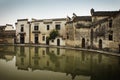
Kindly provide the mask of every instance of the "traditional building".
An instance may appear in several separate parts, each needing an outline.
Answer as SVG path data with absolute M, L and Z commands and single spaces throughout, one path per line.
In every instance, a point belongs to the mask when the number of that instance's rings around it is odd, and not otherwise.
M 20 44 L 28 43 L 33 44 L 48 45 L 67 46 L 77 47 L 86 48 L 102 49 L 103 50 L 115 51 L 120 52 L 120 44 L 119 40 L 120 40 L 119 34 L 120 35 L 119 31 L 120 21 L 120 11 L 96 11 L 93 9 L 91 9 L 91 16 L 77 16 L 74 12 L 72 18 L 69 17 L 65 18 L 47 19 L 40 19 L 42 20 L 33 19 L 30 21 L 27 20 L 29 19 L 18 19 L 16 25 L 16 34 L 17 40 L 16 38 L 17 43 L 22 43 Z M 53 39 L 49 39 L 50 33 L 54 30 L 59 32 L 59 35 Z
M 29 23 L 28 19 L 18 19 L 16 23 L 15 22 L 16 30 L 16 43 L 24 44 L 25 43 L 30 43 L 30 21 Z
M 114 46 L 110 45 L 114 48 L 112 49 L 116 49 L 119 53 L 120 51 L 120 13 L 114 17 L 112 23 L 113 23 L 112 28 L 113 32 L 113 36 Z
M 31 32 L 30 30 L 31 34 L 31 43 L 40 44 L 49 44 L 49 40 L 48 42 L 47 38 L 52 30 L 57 30 L 62 38 L 63 40 L 65 33 L 65 26 L 64 28 L 66 21 L 66 19 L 64 18 L 60 18 L 56 19 L 47 19 L 39 20 L 35 20 L 31 22 Z M 54 41 L 53 39 L 50 45 L 61 45 L 59 44 L 63 45 L 59 42 L 61 42 L 60 38 L 58 44 L 54 43 Z
M 119 25 L 120 27 L 119 22 L 120 24 L 119 17 L 120 11 L 94 11 L 94 9 L 91 9 L 92 20 L 93 24 L 91 28 L 91 43 L 92 47 L 96 49 L 100 49 L 112 51 L 116 51 L 118 52 L 119 48 L 118 50 L 119 46 L 119 40 L 120 40 L 117 36 L 119 35 Z
M 0 26 L 0 44 L 14 44 L 15 42 L 15 30 L 13 26 L 14 25 L 8 24 Z
M 72 18 L 71 20 L 68 16 L 68 19 L 66 20 L 68 20 L 66 24 L 66 38 L 67 36 L 66 45 L 69 46 L 80 47 L 84 48 L 88 48 L 90 45 L 90 26 L 92 22 L 92 20 L 91 16 L 76 16 L 74 13 Z
M 117 15 L 120 11 L 96 11 L 92 8 L 90 12 L 91 12 L 92 22 L 95 22 L 101 20 L 105 18 L 112 17 L 115 15 Z

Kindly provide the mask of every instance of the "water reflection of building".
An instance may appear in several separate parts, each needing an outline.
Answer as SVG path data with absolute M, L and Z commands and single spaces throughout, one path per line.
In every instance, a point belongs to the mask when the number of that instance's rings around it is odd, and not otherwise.
M 15 50 L 14 46 L 0 46 L 0 59 L 5 59 L 3 60 L 9 61 L 13 59 L 15 55 L 14 50 Z
M 117 73 L 120 72 L 119 65 L 120 67 L 120 59 L 114 56 L 105 55 L 96 53 L 88 52 L 79 51 L 63 49 L 52 48 L 48 48 L 30 47 L 17 47 L 16 62 L 16 66 L 19 68 L 17 69 L 28 70 L 29 67 L 32 71 L 37 70 L 50 70 L 50 71 L 66 73 L 66 75 L 71 75 L 71 78 L 74 79 L 75 79 L 76 76 L 78 76 L 82 75 L 87 77 L 91 77 L 91 80 L 97 80 L 101 77 L 102 80 L 104 80 L 104 77 L 107 80 L 109 79 L 109 76 L 111 76 L 110 78 L 114 79 L 114 77 L 112 76 L 119 77 L 116 75 L 120 75 Z
M 29 64 L 29 58 L 30 60 L 29 55 L 29 47 L 25 47 L 21 46 L 22 47 L 17 47 L 16 50 L 16 65 L 18 68 L 19 69 L 28 70 Z

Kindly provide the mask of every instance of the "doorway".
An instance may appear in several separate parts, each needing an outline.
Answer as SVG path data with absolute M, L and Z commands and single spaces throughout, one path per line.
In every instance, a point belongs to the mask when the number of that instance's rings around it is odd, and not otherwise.
M 60 46 L 60 39 L 57 39 L 57 46 Z
M 20 43 L 23 44 L 24 44 L 24 34 L 21 34 L 20 37 Z
M 102 49 L 102 40 L 100 38 L 99 43 L 99 49 Z
M 85 40 L 86 39 L 82 38 L 82 48 L 85 48 Z
M 49 45 L 49 37 L 46 37 L 46 45 Z
M 36 45 L 37 43 L 38 45 L 38 38 L 39 40 L 38 35 L 39 34 L 35 34 L 34 40 Z

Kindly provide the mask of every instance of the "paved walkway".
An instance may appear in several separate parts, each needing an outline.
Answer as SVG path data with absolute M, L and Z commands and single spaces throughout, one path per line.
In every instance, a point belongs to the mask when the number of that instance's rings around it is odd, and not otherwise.
M 11 45 L 20 46 L 31 46 L 35 47 L 33 46 L 46 47 L 50 47 L 55 48 L 68 49 L 77 50 L 84 51 L 97 52 L 102 54 L 106 54 L 116 56 L 120 56 L 120 53 L 109 52 L 100 50 L 89 49 L 77 48 L 72 47 L 60 46 L 54 46 L 46 45 L 42 45 L 28 44 L 13 44 Z M 7 45 L 5 46 L 10 45 L 12 44 L 10 44 L 0 44 L 1 45 Z

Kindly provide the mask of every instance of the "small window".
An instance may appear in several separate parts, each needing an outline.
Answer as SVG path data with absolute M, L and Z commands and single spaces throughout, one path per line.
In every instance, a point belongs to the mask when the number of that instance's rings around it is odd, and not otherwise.
M 112 26 L 112 20 L 109 20 L 109 28 L 113 27 Z
M 56 30 L 60 30 L 60 25 L 56 25 Z
M 50 28 L 49 24 L 48 26 L 47 24 L 47 30 L 51 29 Z
M 54 40 L 51 41 L 54 42 Z
M 38 26 L 34 26 L 34 30 L 38 30 L 40 28 Z
M 43 36 L 42 40 L 45 41 L 45 36 Z
M 21 32 L 23 32 L 24 31 L 24 27 L 22 26 L 21 28 Z
M 109 34 L 109 40 L 113 40 L 113 35 L 111 34 Z

